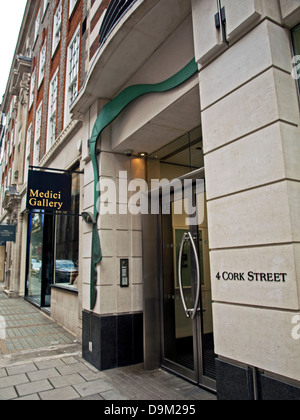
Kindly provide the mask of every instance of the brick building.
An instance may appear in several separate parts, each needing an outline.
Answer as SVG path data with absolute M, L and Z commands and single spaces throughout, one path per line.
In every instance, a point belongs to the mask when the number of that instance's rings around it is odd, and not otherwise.
M 300 308 L 299 283 L 299 133 L 299 101 L 300 5 L 296 0 L 85 0 L 34 1 L 28 0 L 14 61 L 2 106 L 6 118 L 1 155 L 2 196 L 1 222 L 17 224 L 17 235 L 15 244 L 6 244 L 5 288 L 10 296 L 20 295 L 47 311 L 82 341 L 84 358 L 101 370 L 145 361 L 145 369 L 162 367 L 218 394 L 220 399 L 300 399 L 300 386 L 298 320 Z M 34 166 L 35 174 L 60 172 L 72 178 L 72 213 L 65 215 L 29 211 L 26 204 L 28 168 Z M 144 190 L 142 205 L 138 191 Z
M 80 177 L 78 173 L 81 165 L 81 122 L 71 118 L 70 105 L 82 87 L 88 70 L 89 44 L 89 16 L 94 16 L 88 13 L 89 2 L 82 0 L 66 0 L 54 1 L 42 0 L 27 2 L 13 66 L 2 105 L 2 111 L 5 116 L 5 126 L 3 142 L 1 149 L 2 156 L 1 175 L 2 180 L 1 193 L 1 223 L 14 223 L 17 227 L 17 238 L 15 243 L 7 243 L 3 250 L 2 265 L 6 258 L 5 271 L 5 290 L 10 297 L 21 295 L 49 312 L 51 306 L 50 293 L 50 285 L 55 284 L 55 277 L 60 281 L 69 283 L 62 274 L 64 267 L 70 265 L 74 278 L 79 276 L 79 245 Z M 50 168 L 73 171 L 72 191 L 73 209 L 77 216 L 69 219 L 43 214 L 29 214 L 26 209 L 27 184 L 28 170 L 31 167 Z M 73 280 L 69 288 L 53 290 L 53 303 L 50 313 L 81 338 L 78 310 L 78 281 Z M 65 299 L 66 293 L 70 294 L 67 320 L 60 308 L 59 304 L 55 310 L 55 302 Z M 53 257 L 48 259 L 45 255 L 48 251 Z M 102 7 L 101 14 L 106 9 Z

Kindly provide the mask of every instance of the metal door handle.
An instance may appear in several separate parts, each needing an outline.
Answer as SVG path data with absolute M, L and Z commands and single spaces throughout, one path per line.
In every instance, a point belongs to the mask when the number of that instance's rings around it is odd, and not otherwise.
M 201 288 L 201 287 L 200 266 L 198 253 L 197 250 L 194 240 L 190 232 L 189 234 L 192 245 L 194 251 L 196 264 L 197 274 L 197 290 L 196 295 L 195 304 L 192 316 L 193 321 L 196 317 L 200 300 Z
M 192 236 L 190 232 L 184 234 L 182 240 L 180 248 L 179 257 L 178 272 L 180 292 L 182 302 L 184 310 L 186 314 L 187 318 L 191 318 L 194 320 L 197 314 L 200 297 L 201 286 L 200 277 L 200 269 L 199 260 L 196 247 Z M 182 260 L 184 244 L 189 241 L 192 243 L 193 250 L 195 255 L 197 272 L 197 290 L 196 294 L 195 305 L 193 309 L 188 309 L 186 304 L 183 290 L 182 279 Z

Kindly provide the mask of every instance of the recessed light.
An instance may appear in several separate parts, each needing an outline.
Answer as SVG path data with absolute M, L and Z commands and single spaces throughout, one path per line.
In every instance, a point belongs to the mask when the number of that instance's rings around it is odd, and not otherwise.
M 148 155 L 149 154 L 145 152 L 142 152 L 138 153 L 138 156 L 141 157 L 147 157 Z

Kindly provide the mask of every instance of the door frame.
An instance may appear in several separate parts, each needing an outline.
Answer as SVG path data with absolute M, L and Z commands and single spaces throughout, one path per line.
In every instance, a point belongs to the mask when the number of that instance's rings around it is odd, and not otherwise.
M 167 370 L 186 379 L 191 382 L 211 391 L 215 391 L 216 387 L 216 383 L 203 375 L 203 359 L 202 334 L 203 328 L 201 315 L 197 315 L 197 320 L 193 323 L 194 343 L 194 353 L 199 355 L 195 361 L 195 369 L 196 375 L 191 375 L 187 374 L 187 370 L 181 366 L 164 358 L 164 334 L 163 301 L 163 264 L 162 239 L 161 235 L 162 231 L 162 213 L 160 208 L 159 215 L 142 215 L 143 251 L 143 270 L 144 292 L 144 361 L 145 369 L 150 370 L 162 367 Z M 192 179 L 195 183 L 197 179 L 205 179 L 205 168 L 197 170 L 178 178 L 179 180 L 183 181 L 187 179 Z M 150 209 L 151 207 L 151 197 L 154 192 L 158 195 L 161 202 L 162 192 L 162 186 L 159 189 L 150 191 L 144 194 L 144 199 L 148 201 Z M 197 226 L 193 226 L 192 235 L 198 234 L 197 230 Z
M 25 294 L 24 298 L 29 302 L 35 306 L 42 309 L 50 309 L 51 304 L 46 304 L 46 297 L 47 287 L 49 287 L 46 277 L 46 271 L 50 262 L 49 258 L 47 256 L 48 247 L 53 251 L 54 247 L 55 221 L 53 216 L 40 213 L 38 214 L 42 216 L 42 227 L 43 245 L 42 256 L 41 276 L 40 299 L 38 303 L 28 295 L 29 291 L 29 277 L 30 255 L 30 248 L 32 236 L 32 220 L 35 214 L 39 213 L 29 213 L 28 216 L 27 241 L 26 261 L 25 284 Z M 47 239 L 51 241 L 47 244 L 46 244 L 46 229 L 50 227 L 50 233 L 51 237 Z M 53 280 L 53 260 L 51 263 L 52 278 Z

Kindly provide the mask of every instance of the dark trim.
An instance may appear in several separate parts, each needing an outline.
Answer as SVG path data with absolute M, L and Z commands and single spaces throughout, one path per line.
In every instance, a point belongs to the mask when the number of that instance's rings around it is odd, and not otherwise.
M 50 168 L 35 166 L 31 166 L 30 164 L 29 168 L 30 170 L 34 170 L 48 172 L 57 172 L 69 174 L 77 173 L 78 174 L 84 174 L 84 171 L 79 171 L 75 169 L 68 170 L 64 170 L 55 168 Z M 79 165 L 76 165 L 76 169 L 78 166 Z
M 230 401 L 235 400 L 240 400 L 244 401 L 248 400 L 277 401 L 300 401 L 300 386 L 298 387 L 294 384 L 286 382 L 278 378 L 269 376 L 269 375 L 257 369 L 249 367 L 242 367 L 230 362 L 231 363 L 218 359 L 217 362 L 217 389 L 218 399 Z
M 82 349 L 83 358 L 95 367 L 100 371 L 142 363 L 143 361 L 143 313 L 101 316 L 87 311 L 83 311 L 82 318 L 83 322 Z
M 100 37 L 99 41 L 102 47 L 105 42 L 115 27 L 122 18 L 133 5 L 137 0 L 111 0 L 106 12 L 104 19 L 101 26 L 99 35 Z
M 56 289 L 70 292 L 76 294 L 80 293 L 79 292 L 78 289 L 73 288 L 69 287 L 66 285 L 67 286 L 56 284 L 52 284 L 51 287 L 51 289 Z

